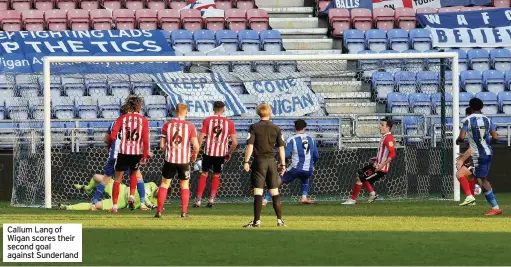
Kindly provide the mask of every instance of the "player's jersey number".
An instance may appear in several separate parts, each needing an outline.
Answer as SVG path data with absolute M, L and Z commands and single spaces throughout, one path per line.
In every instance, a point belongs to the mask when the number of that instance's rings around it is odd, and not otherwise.
M 310 153 L 310 146 L 308 141 L 307 138 L 302 138 L 302 147 L 307 155 Z

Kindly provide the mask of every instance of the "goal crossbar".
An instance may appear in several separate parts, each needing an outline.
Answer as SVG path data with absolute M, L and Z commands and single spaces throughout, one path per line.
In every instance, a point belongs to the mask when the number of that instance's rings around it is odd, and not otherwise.
M 348 61 L 365 60 L 416 59 L 450 59 L 452 75 L 452 84 L 453 90 L 452 94 L 453 100 L 452 114 L 453 118 L 453 168 L 454 200 L 459 202 L 460 198 L 459 184 L 456 178 L 456 156 L 459 151 L 459 146 L 457 146 L 455 140 L 459 133 L 459 81 L 458 54 L 454 52 L 435 52 L 431 53 L 412 53 L 390 54 L 344 54 L 322 55 L 258 55 L 236 56 L 207 56 L 203 57 L 191 56 L 139 56 L 135 57 L 131 56 L 45 56 L 43 59 L 43 71 L 44 125 L 44 172 L 45 208 L 51 208 L 51 184 L 52 178 L 51 147 L 52 147 L 51 136 L 51 63 L 94 63 L 129 62 L 145 63 L 154 62 L 226 62 L 275 61 L 321 61 L 344 60 Z

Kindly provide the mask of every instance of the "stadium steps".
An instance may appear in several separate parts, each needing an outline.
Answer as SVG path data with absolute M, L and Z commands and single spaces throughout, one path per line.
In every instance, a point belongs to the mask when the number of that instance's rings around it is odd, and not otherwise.
M 271 7 L 276 7 L 280 8 L 285 7 L 304 7 L 305 5 L 305 1 L 303 0 L 255 0 L 255 2 L 258 8 Z
M 259 9 L 263 9 L 267 11 L 268 15 L 272 17 L 273 18 L 299 18 L 297 17 L 303 18 L 312 17 L 312 16 L 314 9 L 313 7 L 263 7 Z
M 338 49 L 324 50 L 304 50 L 298 49 L 300 50 L 291 49 L 289 50 L 286 51 L 286 52 L 294 54 L 301 54 L 320 55 L 324 55 L 329 54 L 327 55 L 336 54 L 342 54 L 342 50 Z
M 359 81 L 316 81 L 312 80 L 312 87 L 315 93 L 324 93 L 322 94 L 331 93 L 337 93 L 335 94 L 343 93 L 360 94 L 362 91 L 362 83 Z M 363 92 L 368 94 L 368 99 L 370 96 L 369 92 Z
M 334 93 L 316 93 L 316 95 L 322 99 L 327 103 L 370 103 L 370 93 L 368 92 L 345 92 L 343 93 L 338 92 Z
M 376 111 L 376 103 L 346 103 L 330 102 L 326 102 L 325 105 L 326 110 L 330 115 L 341 114 L 366 114 L 375 113 Z

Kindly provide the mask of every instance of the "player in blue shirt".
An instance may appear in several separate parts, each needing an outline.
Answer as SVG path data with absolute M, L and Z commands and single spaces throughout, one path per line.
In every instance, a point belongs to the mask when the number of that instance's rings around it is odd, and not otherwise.
M 488 174 L 493 156 L 493 151 L 490 144 L 498 142 L 498 136 L 496 132 L 496 125 L 487 117 L 482 114 L 483 102 L 477 98 L 472 98 L 469 103 L 472 113 L 471 115 L 462 120 L 462 127 L 459 136 L 456 142 L 458 144 L 462 142 L 467 138 L 470 146 L 470 152 L 465 153 L 462 159 L 466 161 L 466 156 L 470 154 L 472 158 L 472 162 L 474 167 L 474 175 L 483 190 L 486 199 L 490 204 L 492 208 L 484 215 L 491 216 L 502 214 L 502 211 L 496 201 L 491 185 L 487 179 Z M 473 197 L 473 196 L 469 196 L 466 198 Z
M 297 178 L 299 178 L 302 182 L 302 195 L 300 203 L 305 204 L 313 204 L 313 201 L 307 198 L 307 196 L 309 189 L 309 181 L 314 169 L 314 164 L 319 160 L 319 154 L 314 139 L 305 133 L 307 124 L 304 120 L 299 119 L 295 121 L 295 126 L 296 134 L 287 139 L 286 146 L 286 159 L 291 157 L 292 159 L 291 167 L 287 171 L 281 178 L 281 183 L 289 184 Z M 263 205 L 266 205 L 271 198 L 269 191 L 268 191 L 263 201 Z

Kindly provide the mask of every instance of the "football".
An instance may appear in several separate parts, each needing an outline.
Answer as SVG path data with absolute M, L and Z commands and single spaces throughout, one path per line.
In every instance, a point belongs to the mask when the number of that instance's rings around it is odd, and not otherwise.
M 480 195 L 482 191 L 481 187 L 480 186 L 476 184 L 474 191 L 475 196 L 476 195 Z
M 197 160 L 194 165 L 193 170 L 194 171 L 200 171 L 202 167 L 202 160 Z

